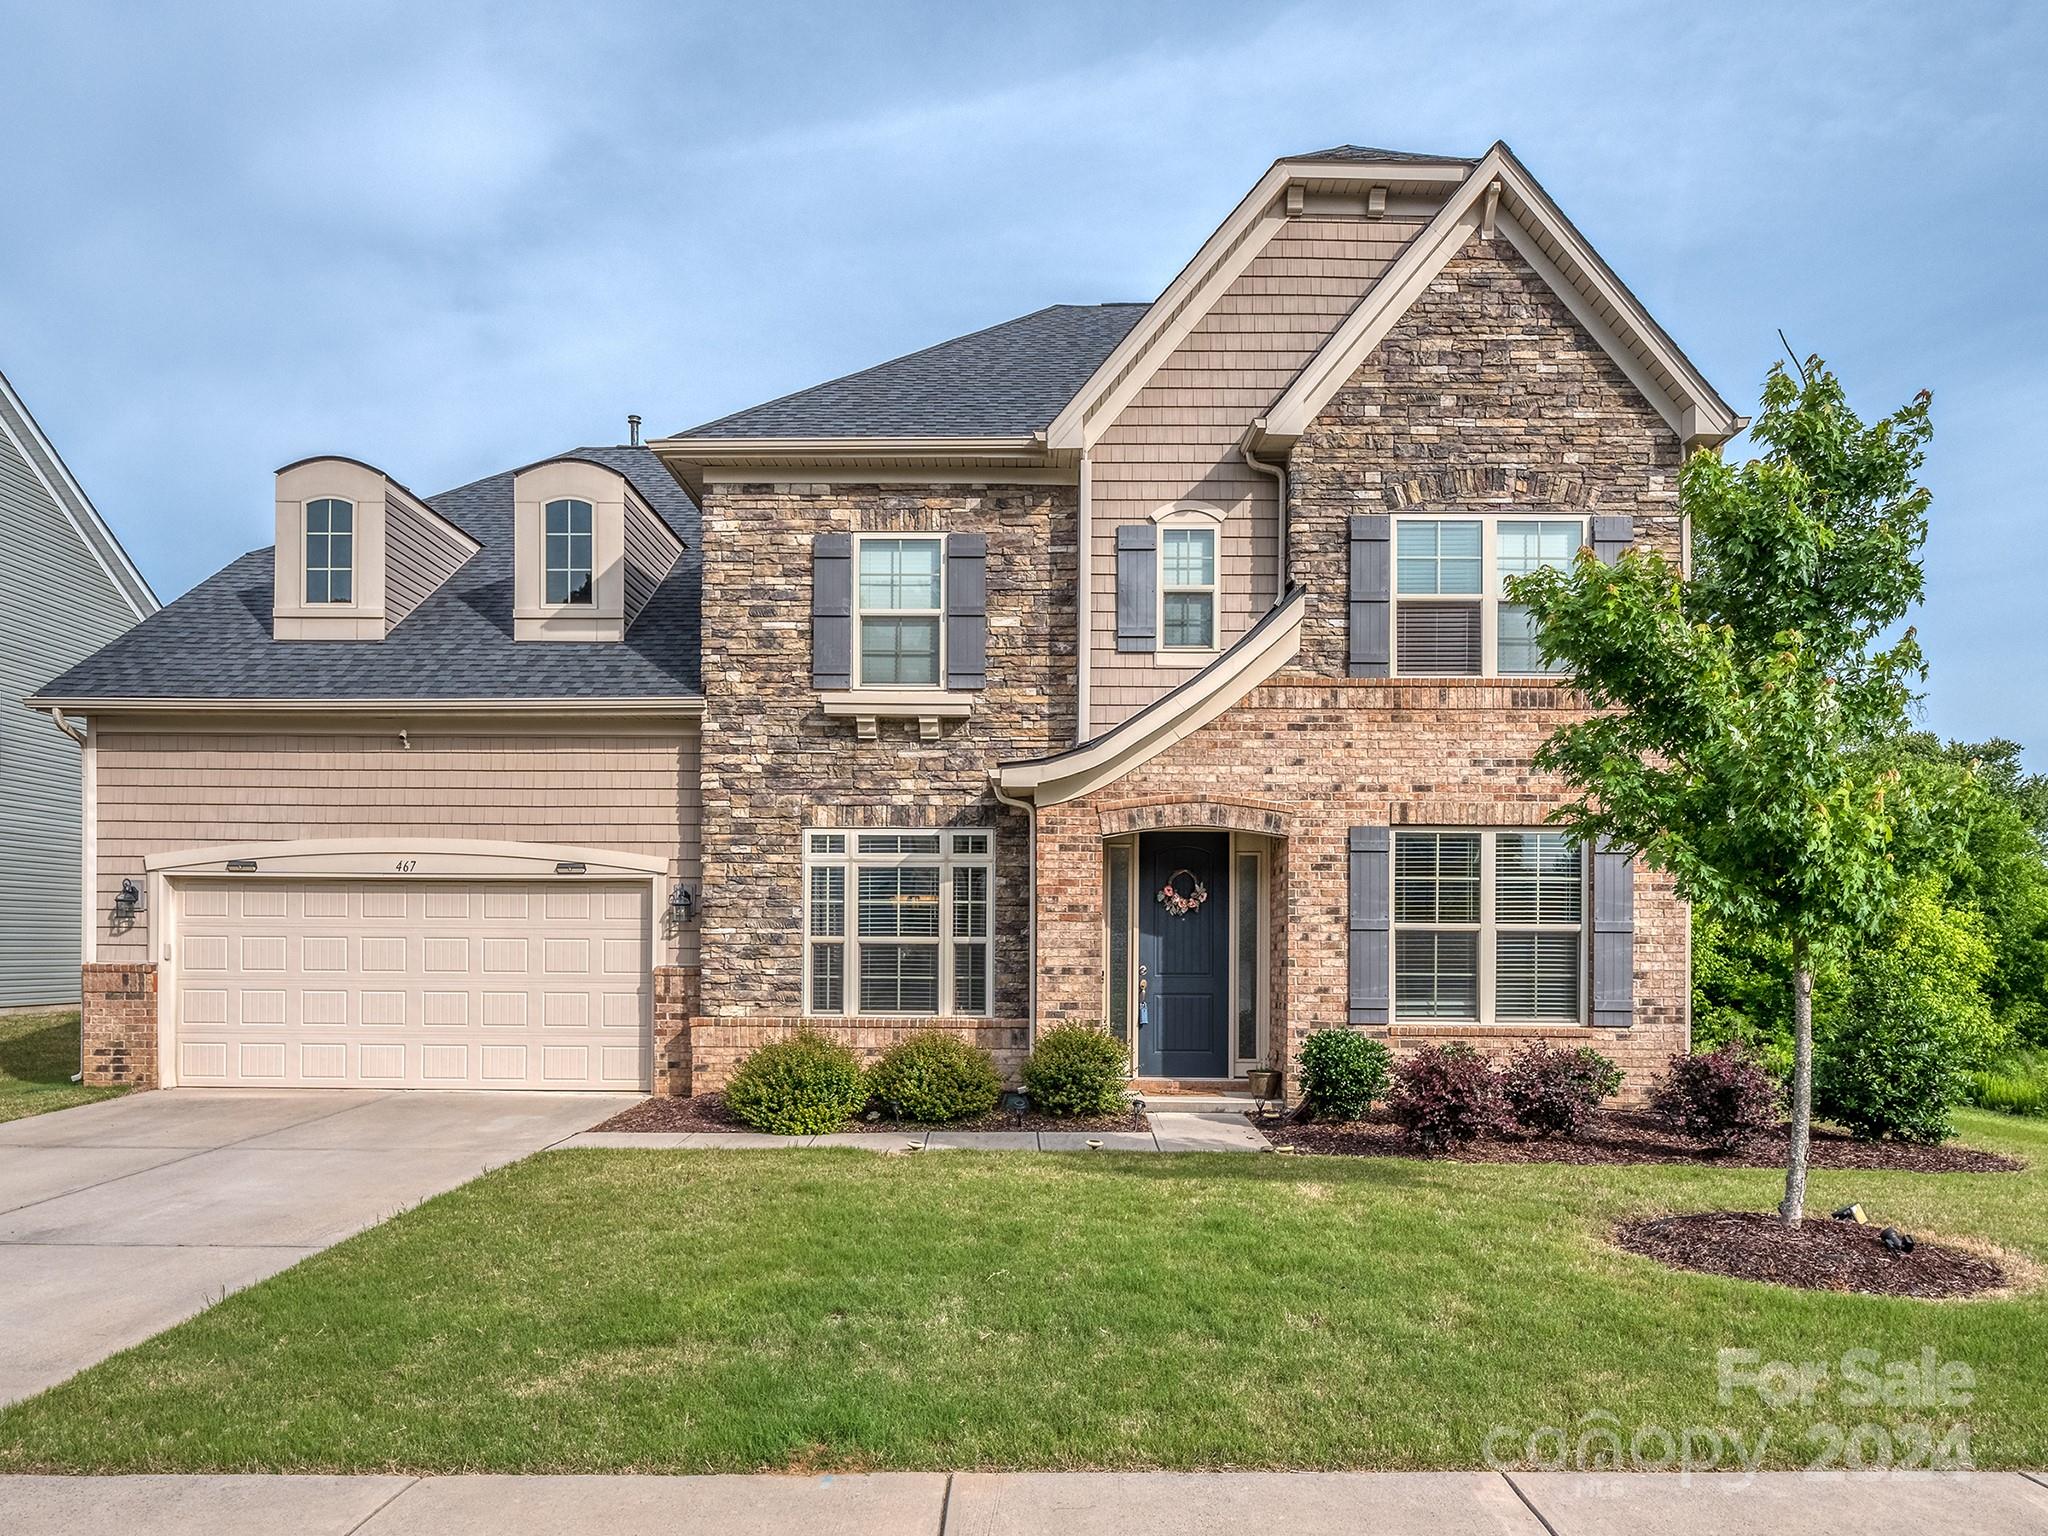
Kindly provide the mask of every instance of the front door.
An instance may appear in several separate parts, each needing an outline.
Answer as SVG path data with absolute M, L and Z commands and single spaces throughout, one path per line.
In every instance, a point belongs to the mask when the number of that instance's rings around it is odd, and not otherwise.
M 1145 834 L 1140 841 L 1138 1068 L 1143 1077 L 1217 1079 L 1228 1076 L 1229 924 L 1229 834 L 1171 831 Z

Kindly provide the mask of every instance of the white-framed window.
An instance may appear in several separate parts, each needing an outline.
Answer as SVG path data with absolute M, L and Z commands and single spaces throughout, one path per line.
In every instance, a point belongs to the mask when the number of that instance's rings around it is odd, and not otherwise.
M 855 611 L 858 687 L 937 688 L 943 677 L 943 589 L 944 543 L 942 536 L 860 536 L 855 539 Z
M 1585 862 L 1579 841 L 1555 831 L 1395 830 L 1393 855 L 1394 1016 L 1398 1022 L 1574 1023 L 1583 1021 L 1586 964 L 1584 938 Z
M 1505 601 L 1506 579 L 1547 567 L 1567 567 L 1585 540 L 1583 520 L 1527 517 L 1399 517 L 1394 520 L 1395 560 L 1394 672 L 1406 676 L 1543 676 L 1561 670 L 1544 662 L 1534 622 L 1526 609 Z
M 806 1011 L 811 1014 L 987 1016 L 992 1008 L 993 835 L 987 831 L 834 829 L 808 832 L 805 847 L 806 919 Z
M 345 604 L 353 602 L 353 543 L 355 531 L 354 506 L 349 500 L 329 497 L 309 500 L 304 509 L 305 600 L 307 604 Z
M 1173 522 L 1166 522 L 1158 531 L 1159 646 L 1162 650 L 1215 650 L 1217 639 L 1218 548 L 1219 530 L 1213 522 Z
M 543 508 L 544 560 L 544 600 L 549 604 L 587 605 L 593 603 L 593 505 L 576 497 L 548 501 Z

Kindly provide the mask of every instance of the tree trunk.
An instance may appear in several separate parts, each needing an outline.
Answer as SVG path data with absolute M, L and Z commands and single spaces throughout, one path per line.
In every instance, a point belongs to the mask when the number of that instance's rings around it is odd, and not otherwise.
M 1795 939 L 1792 948 L 1794 991 L 1793 1002 L 1794 1062 L 1791 1110 L 1791 1130 L 1785 1193 L 1779 1212 L 1787 1224 L 1798 1225 L 1802 1218 L 1807 1179 L 1811 1118 L 1812 1061 L 1812 973 L 1806 939 Z

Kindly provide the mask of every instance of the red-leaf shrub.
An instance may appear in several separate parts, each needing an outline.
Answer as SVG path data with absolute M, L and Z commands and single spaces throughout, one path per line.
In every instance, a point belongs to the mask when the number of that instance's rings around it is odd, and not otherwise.
M 1508 1122 L 1498 1074 L 1486 1058 L 1464 1043 L 1424 1047 L 1400 1060 L 1394 1071 L 1394 1084 L 1387 1101 L 1389 1111 L 1412 1144 L 1425 1153 L 1436 1154 L 1508 1128 Z
M 1589 1046 L 1561 1052 L 1538 1039 L 1512 1055 L 1500 1068 L 1501 1089 L 1507 1110 L 1516 1129 L 1532 1137 L 1577 1137 L 1601 1102 L 1619 1089 L 1622 1073 L 1611 1060 Z
M 1691 1139 L 1731 1152 L 1776 1126 L 1782 1113 L 1782 1089 L 1752 1056 L 1734 1042 L 1707 1053 L 1673 1055 L 1666 1074 L 1653 1085 L 1650 1103 L 1656 1112 L 1669 1118 L 1680 1132 Z

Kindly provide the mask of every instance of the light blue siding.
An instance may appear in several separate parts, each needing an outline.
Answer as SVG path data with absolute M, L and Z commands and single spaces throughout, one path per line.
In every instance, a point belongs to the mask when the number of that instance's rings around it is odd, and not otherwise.
M 76 1001 L 79 995 L 81 870 L 81 751 L 42 714 L 23 708 L 24 697 L 131 626 L 155 601 L 112 577 L 57 497 L 75 495 L 67 476 L 0 379 L 0 1007 Z

